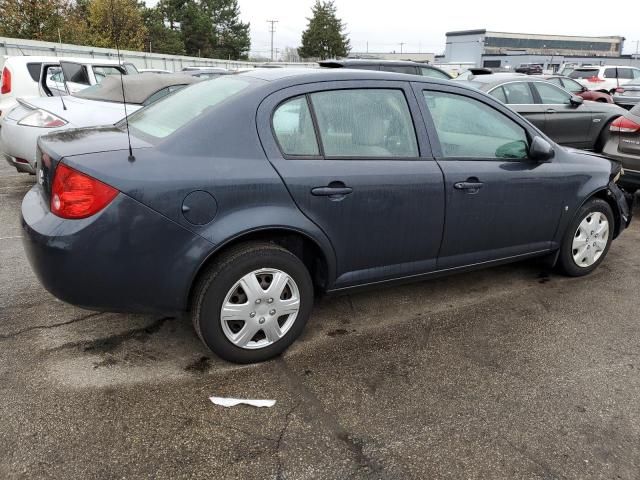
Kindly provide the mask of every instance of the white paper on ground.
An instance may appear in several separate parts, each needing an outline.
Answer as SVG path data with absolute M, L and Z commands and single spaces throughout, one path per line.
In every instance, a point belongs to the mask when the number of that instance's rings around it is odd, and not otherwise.
M 244 404 L 256 407 L 271 407 L 275 405 L 276 401 L 274 400 L 266 400 L 244 399 L 229 398 L 212 396 L 210 399 L 214 404 L 226 407 L 230 407 L 235 406 L 240 404 Z

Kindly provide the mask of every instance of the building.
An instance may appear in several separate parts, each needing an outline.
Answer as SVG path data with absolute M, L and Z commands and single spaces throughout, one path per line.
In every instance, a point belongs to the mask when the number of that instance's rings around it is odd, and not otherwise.
M 444 59 L 437 59 L 445 63 L 472 63 L 477 66 L 505 69 L 512 69 L 523 63 L 538 63 L 548 70 L 556 70 L 563 64 L 613 64 L 621 62 L 625 38 L 620 36 L 591 37 L 583 36 L 553 35 L 495 32 L 482 29 L 478 30 L 455 31 L 446 33 L 446 46 Z M 623 62 L 626 64 L 633 61 L 629 56 L 629 62 Z

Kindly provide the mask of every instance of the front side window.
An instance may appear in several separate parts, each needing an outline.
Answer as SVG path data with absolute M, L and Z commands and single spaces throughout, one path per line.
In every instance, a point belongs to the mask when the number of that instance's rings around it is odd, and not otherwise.
M 534 82 L 534 86 L 539 94 L 542 104 L 551 104 L 555 105 L 564 104 L 571 104 L 571 96 L 564 90 L 553 85 L 547 84 L 540 82 Z
M 617 78 L 617 69 L 615 68 L 606 68 L 604 72 L 604 77 L 607 78 Z
M 632 69 L 632 72 L 634 79 L 640 79 L 640 70 L 636 69 Z
M 576 81 L 567 78 L 563 79 L 564 88 L 569 91 L 573 93 L 582 93 L 584 90 L 583 86 L 577 82 Z
M 623 79 L 633 79 L 633 74 L 632 69 L 628 68 L 619 68 L 618 71 L 618 78 Z
M 506 104 L 517 104 L 521 105 L 526 104 L 535 104 L 532 93 L 528 83 L 524 82 L 514 82 L 505 84 L 502 86 L 507 100 Z
M 279 106 L 274 113 L 272 122 L 273 126 L 273 130 L 282 151 L 285 155 L 298 156 L 319 156 L 319 150 L 316 138 L 313 124 L 307 101 L 305 96 L 300 96 L 287 101 Z
M 66 81 L 73 83 L 85 85 L 90 85 L 89 77 L 85 66 L 79 64 L 73 63 L 61 62 L 61 67 L 65 77 Z
M 448 158 L 460 157 L 465 158 L 488 159 L 523 159 L 527 157 L 528 145 L 526 133 L 524 129 L 506 116 L 482 102 L 462 95 L 440 92 L 424 91 L 424 97 L 434 122 L 442 150 L 443 157 Z
M 395 89 L 350 89 L 312 93 L 310 97 L 316 114 L 322 145 L 326 157 L 358 157 L 371 158 L 402 157 L 418 157 L 417 141 L 410 111 L 403 92 Z
M 503 88 L 500 86 L 491 91 L 490 94 L 491 95 L 499 100 L 503 103 L 507 104 L 507 99 Z

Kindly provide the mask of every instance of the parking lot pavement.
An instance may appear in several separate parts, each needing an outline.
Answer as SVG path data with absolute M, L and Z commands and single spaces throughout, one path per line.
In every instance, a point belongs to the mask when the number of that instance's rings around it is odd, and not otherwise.
M 535 261 L 428 282 L 321 300 L 303 336 L 281 359 L 253 366 L 234 366 L 209 355 L 193 333 L 188 319 L 88 312 L 63 304 L 44 291 L 30 270 L 20 242 L 19 205 L 33 178 L 1 165 L 0 174 L 0 478 L 107 479 L 115 478 L 300 479 L 383 478 L 387 479 L 436 478 L 581 478 L 632 479 L 640 477 L 640 328 L 638 302 L 640 287 L 640 226 L 636 223 L 614 244 L 606 262 L 589 278 L 571 279 L 550 273 Z M 220 407 L 208 402 L 211 395 L 278 400 L 274 408 Z

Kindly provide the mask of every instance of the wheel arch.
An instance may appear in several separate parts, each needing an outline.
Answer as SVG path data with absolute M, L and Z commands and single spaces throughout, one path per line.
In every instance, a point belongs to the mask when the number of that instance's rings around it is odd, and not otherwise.
M 203 272 L 223 254 L 231 248 L 243 243 L 260 242 L 267 242 L 276 244 L 288 250 L 299 258 L 309 270 L 314 286 L 321 291 L 328 289 L 335 279 L 335 258 L 332 251 L 320 241 L 307 233 L 291 227 L 277 226 L 269 227 L 265 226 L 241 232 L 212 249 L 200 264 L 190 282 L 185 302 L 188 311 L 191 307 L 193 290 Z
M 608 186 L 599 189 L 594 192 L 583 201 L 578 208 L 578 210 L 589 201 L 596 198 L 602 199 L 608 203 L 612 210 L 614 218 L 614 233 L 613 237 L 614 239 L 618 236 L 621 231 L 622 221 L 622 215 L 619 207 Z

